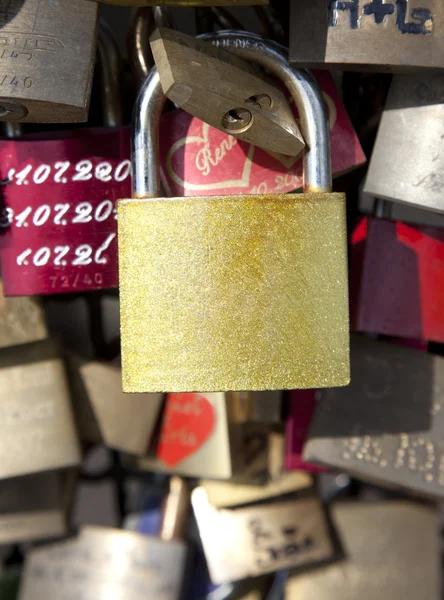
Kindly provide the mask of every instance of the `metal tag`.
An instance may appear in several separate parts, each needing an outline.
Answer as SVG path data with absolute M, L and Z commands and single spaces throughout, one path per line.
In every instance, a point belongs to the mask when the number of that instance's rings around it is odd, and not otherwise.
M 333 519 L 347 554 L 345 561 L 303 574 L 295 574 L 287 583 L 285 598 L 303 600 L 373 600 L 378 597 L 393 600 L 415 600 L 422 598 L 429 600 L 437 600 L 442 597 L 440 591 L 441 581 L 439 563 L 438 516 L 436 508 L 405 501 L 390 502 L 343 502 L 333 504 L 331 511 Z
M 213 46 L 210 42 L 201 40 L 167 28 L 158 28 L 150 38 L 152 52 L 155 60 L 164 94 L 180 107 L 209 124 L 229 134 L 273 152 L 280 152 L 287 155 L 296 156 L 300 154 L 305 144 L 287 100 L 281 89 L 247 62 L 224 49 Z
M 366 179 L 364 191 L 373 196 L 444 213 L 444 178 L 442 174 L 444 169 L 444 74 L 416 74 L 414 75 L 398 75 L 393 80 L 385 108 L 383 112 Z
M 0 348 L 22 344 L 45 339 L 48 334 L 43 310 L 38 299 L 24 297 L 22 298 L 5 298 L 3 290 L 3 283 L 0 279 Z
M 0 15 L 0 55 L 4 68 L 0 82 L 0 120 L 28 122 L 67 123 L 87 120 L 95 54 L 97 15 L 97 4 L 82 0 L 58 0 L 54 2 L 35 0 L 12 0 L 5 3 Z
M 444 498 L 444 455 L 442 448 L 444 425 L 443 395 L 444 389 L 444 359 L 424 352 L 355 335 L 352 339 L 351 350 L 352 383 L 348 388 L 323 390 L 304 450 L 304 460 L 317 462 L 387 487 L 402 488 L 415 493 Z
M 81 458 L 70 401 L 69 391 L 64 366 L 57 348 L 50 340 L 3 349 L 0 349 L 0 479 L 38 472 L 80 465 Z
M 186 558 L 186 545 L 181 541 L 165 542 L 157 538 L 145 536 L 136 533 L 114 529 L 88 526 L 83 528 L 76 539 L 32 550 L 27 556 L 19 600 L 47 600 L 51 598 L 81 598 L 85 600 L 97 600 L 103 598 L 112 598 L 116 600 L 139 600 L 143 598 L 154 598 L 161 600 L 179 600 Z
M 299 66 L 347 68 L 354 67 L 397 71 L 422 67 L 441 68 L 441 57 L 444 51 L 444 6 L 441 0 L 352 0 L 344 2 L 339 0 L 292 0 L 291 6 L 290 60 Z
M 196 488 L 192 495 L 192 503 L 212 581 L 219 583 L 245 578 L 292 567 L 308 566 L 332 558 L 334 553 L 323 510 L 318 500 L 313 497 L 278 501 L 274 503 L 254 505 L 235 509 L 218 509 L 210 505 L 204 488 Z

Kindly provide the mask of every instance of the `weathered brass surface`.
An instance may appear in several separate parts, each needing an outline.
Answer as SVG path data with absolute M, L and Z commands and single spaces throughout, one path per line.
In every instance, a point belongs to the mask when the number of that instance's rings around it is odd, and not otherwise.
M 167 28 L 158 28 L 151 37 L 151 48 L 158 70 L 163 91 L 166 96 L 180 107 L 209 124 L 233 136 L 270 151 L 296 156 L 303 150 L 305 144 L 290 108 L 288 101 L 279 87 L 262 75 L 254 66 L 224 49 L 214 46 L 209 42 L 198 39 Z
M 345 502 L 332 505 L 332 516 L 346 553 L 346 560 L 305 574 L 296 574 L 288 580 L 285 595 L 285 600 L 372 600 L 379 598 L 394 600 L 416 600 L 420 598 L 435 600 L 440 599 L 439 530 L 438 516 L 436 508 L 403 501 L 369 503 L 363 502 Z
M 45 339 L 48 334 L 43 310 L 41 306 L 40 302 L 37 298 L 27 297 L 6 298 L 3 293 L 3 286 L 0 279 L 0 347 L 12 346 Z
M 444 358 L 424 352 L 354 335 L 351 344 L 351 386 L 340 390 L 323 390 L 304 449 L 304 460 L 324 464 L 363 479 L 372 481 L 388 487 L 403 488 L 411 492 L 440 498 L 444 498 L 444 456 L 442 446 L 444 431 L 443 391 L 444 387 Z
M 0 120 L 9 120 L 25 122 L 71 122 L 87 120 L 96 47 L 97 4 L 82 0 L 62 0 L 42 2 L 38 0 L 11 0 L 2 11 L 0 17 L 0 33 L 1 55 L 3 68 L 0 89 Z
M 226 482 L 205 480 L 201 480 L 200 485 L 207 493 L 209 503 L 216 507 L 229 507 L 238 506 L 277 497 L 304 489 L 309 488 L 312 484 L 312 479 L 308 473 L 297 471 L 282 474 L 280 478 L 272 480 L 262 485 L 249 485 Z
M 47 600 L 65 597 L 76 598 L 94 598 L 94 600 L 138 600 L 142 598 L 152 598 L 158 600 L 178 600 L 180 596 L 186 552 L 186 544 L 177 540 L 166 542 L 160 539 L 136 533 L 114 529 L 88 526 L 82 529 L 79 536 L 72 540 L 34 549 L 27 554 L 23 579 L 18 600 Z
M 290 389 L 348 385 L 349 379 L 349 356 L 345 199 L 342 194 L 319 193 L 259 196 L 215 197 L 125 200 L 119 202 L 119 252 L 123 373 L 123 389 L 127 392 Z
M 322 506 L 316 498 L 295 498 L 265 504 L 251 505 L 235 509 L 218 509 L 210 505 L 204 489 L 199 487 L 192 492 L 192 503 L 212 581 L 217 584 L 288 568 L 308 566 L 318 562 L 333 558 L 334 552 Z
M 64 366 L 57 347 L 49 340 L 0 349 L 0 479 L 55 469 L 71 467 L 80 464 L 81 458 L 71 405 L 71 401 Z
M 353 0 L 345 2 L 333 0 L 292 0 L 291 7 L 290 46 L 290 62 L 302 66 L 309 66 L 319 68 L 351 68 L 390 71 L 414 70 L 418 68 L 442 68 L 441 57 L 444 51 L 444 6 L 441 0 L 392 0 L 388 2 L 363 0 Z
M 80 411 L 87 420 L 91 421 L 91 409 L 98 427 L 94 430 L 88 422 L 81 426 L 81 432 L 83 438 L 93 442 L 102 442 L 109 447 L 136 455 L 143 455 L 147 453 L 153 432 L 163 400 L 163 394 L 126 394 L 122 393 L 121 369 L 115 365 L 90 360 L 79 367 L 79 373 L 86 391 L 85 401 L 90 404 L 90 410 Z

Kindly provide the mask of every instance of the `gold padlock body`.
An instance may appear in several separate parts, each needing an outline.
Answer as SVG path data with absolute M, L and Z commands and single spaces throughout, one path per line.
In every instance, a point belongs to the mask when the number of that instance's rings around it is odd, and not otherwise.
M 343 386 L 349 384 L 349 349 L 345 195 L 330 193 L 280 195 L 143 199 L 120 200 L 118 209 L 123 385 L 124 392 L 293 389 Z

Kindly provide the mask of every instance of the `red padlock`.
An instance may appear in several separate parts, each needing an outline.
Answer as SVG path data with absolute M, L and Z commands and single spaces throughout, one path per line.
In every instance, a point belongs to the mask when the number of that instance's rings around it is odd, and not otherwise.
M 120 127 L 122 120 L 119 83 L 120 59 L 116 43 L 109 30 L 101 26 L 99 45 L 105 128 L 78 130 L 46 138 L 31 136 L 17 140 L 4 140 L 0 142 L 0 179 L 4 182 L 0 207 L 0 240 L 2 271 L 6 296 L 39 295 L 118 287 L 116 200 L 131 194 L 130 130 L 126 127 Z
M 355 330 L 405 338 L 410 338 L 440 342 L 444 342 L 444 230 L 432 227 L 413 225 L 383 219 L 366 217 L 361 219 L 352 235 L 351 244 L 351 318 L 352 326 Z
M 301 470 L 308 471 L 312 473 L 324 473 L 328 471 L 320 466 L 305 462 L 302 458 L 303 448 L 308 432 L 316 406 L 316 390 L 311 389 L 307 390 L 294 390 L 289 392 L 288 415 L 285 425 L 285 470 Z
M 302 158 L 274 154 L 236 139 L 210 126 L 180 109 L 164 114 L 161 123 L 162 134 L 160 141 L 162 183 L 168 195 L 173 196 L 218 195 L 285 193 L 302 188 Z M 314 73 L 323 93 L 328 109 L 331 130 L 332 164 L 333 175 L 338 176 L 364 163 L 366 159 L 330 74 L 320 71 Z M 297 116 L 295 104 L 291 102 L 295 115 Z

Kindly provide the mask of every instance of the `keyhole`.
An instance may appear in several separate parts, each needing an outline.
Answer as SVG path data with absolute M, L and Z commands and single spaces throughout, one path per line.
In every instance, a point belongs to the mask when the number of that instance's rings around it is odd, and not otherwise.
M 246 99 L 245 103 L 253 105 L 257 109 L 271 109 L 273 104 L 272 100 L 270 96 L 266 94 L 257 94 Z
M 253 116 L 251 112 L 246 108 L 236 108 L 228 111 L 222 118 L 222 127 L 227 131 L 231 133 L 240 133 L 244 132 L 250 128 L 253 122 Z

